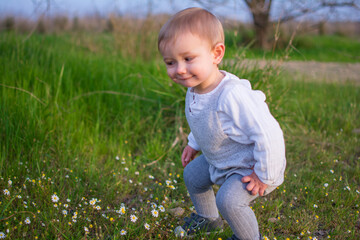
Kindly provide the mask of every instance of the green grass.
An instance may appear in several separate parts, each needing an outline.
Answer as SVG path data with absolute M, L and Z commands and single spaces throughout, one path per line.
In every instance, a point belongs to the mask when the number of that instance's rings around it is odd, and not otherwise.
M 166 75 L 165 68 L 156 56 L 151 61 L 145 61 L 138 57 L 126 59 L 110 35 L 33 35 L 26 40 L 26 36 L 10 34 L 0 34 L 0 231 L 7 235 L 5 239 L 173 239 L 172 231 L 193 208 L 183 183 L 180 157 L 189 130 L 183 113 L 185 89 L 172 83 Z M 359 129 L 360 107 L 360 90 L 358 86 L 288 81 L 277 70 L 269 67 L 265 70 L 243 67 L 223 66 L 228 70 L 244 78 L 250 79 L 254 87 L 265 92 L 271 110 L 280 122 L 286 138 L 288 165 L 284 184 L 266 198 L 257 199 L 252 206 L 257 216 L 262 234 L 271 239 L 306 239 L 310 237 L 340 239 L 358 239 L 360 235 L 359 227 L 360 165 L 360 135 L 355 133 L 353 129 Z M 195 239 L 224 239 L 232 233 L 227 227 L 219 236 L 200 236 Z M 173 216 L 169 210 L 176 207 L 185 208 L 185 214 L 180 217 Z M 137 217 L 136 223 L 131 221 L 131 214 Z M 157 218 L 151 214 L 154 208 L 158 213 Z M 145 222 L 150 225 L 149 231 L 144 228 Z
M 226 34 L 227 47 L 227 56 L 232 57 L 238 55 L 242 55 L 247 58 L 263 59 L 261 58 L 270 59 L 274 59 L 284 58 L 284 56 L 288 56 L 287 60 L 307 61 L 314 60 L 312 61 L 331 62 L 348 62 L 352 63 L 360 61 L 359 53 L 360 51 L 360 43 L 359 39 L 344 36 L 334 35 L 327 35 L 323 36 L 315 35 L 299 35 L 294 37 L 290 46 L 289 43 L 290 39 L 282 39 L 280 34 L 280 39 L 276 44 L 272 44 L 269 50 L 265 50 L 254 48 L 251 40 L 254 36 L 250 34 L 248 41 L 243 35 L 239 34 L 234 35 L 232 31 Z

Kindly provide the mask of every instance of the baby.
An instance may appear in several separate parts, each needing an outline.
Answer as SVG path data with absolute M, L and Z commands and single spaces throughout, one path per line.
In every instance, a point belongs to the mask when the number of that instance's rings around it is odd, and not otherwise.
M 188 144 L 185 148 L 181 157 L 182 164 L 184 168 L 184 181 L 196 210 L 191 216 L 185 219 L 185 223 L 174 230 L 177 237 L 191 236 L 198 230 L 209 232 L 222 229 L 223 221 L 220 215 L 227 221 L 233 232 L 231 239 L 260 239 L 259 226 L 256 217 L 249 205 L 256 197 L 267 195 L 283 182 L 286 163 L 285 152 L 285 145 L 282 131 L 278 123 L 271 114 L 265 100 L 265 95 L 260 91 L 252 90 L 248 80 L 241 79 L 230 73 L 220 70 L 218 66 L 224 55 L 225 51 L 223 27 L 219 20 L 212 14 L 206 10 L 199 8 L 189 8 L 175 14 L 160 30 L 158 41 L 158 47 L 166 66 L 168 76 L 176 83 L 188 88 L 185 101 L 185 113 L 191 131 L 188 137 Z M 215 197 L 212 184 L 221 185 Z M 196 157 L 200 150 L 202 155 Z

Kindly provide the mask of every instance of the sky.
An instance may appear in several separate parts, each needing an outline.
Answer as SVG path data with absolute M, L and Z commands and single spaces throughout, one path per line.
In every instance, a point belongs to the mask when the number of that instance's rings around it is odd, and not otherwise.
M 184 8 L 197 6 L 200 7 L 202 5 L 196 4 L 194 0 L 0 0 L 0 16 L 21 16 L 27 18 L 31 18 L 35 19 L 42 14 L 55 15 L 65 15 L 71 17 L 89 15 L 100 15 L 106 17 L 111 13 L 115 13 L 123 15 L 141 16 L 146 16 L 150 9 L 153 14 L 160 13 L 167 13 L 172 14 Z M 247 22 L 251 22 L 251 15 L 243 0 L 225 0 L 226 5 L 212 5 L 209 10 L 219 17 L 225 17 Z M 343 9 L 337 13 L 325 11 L 320 12 L 316 17 L 324 17 L 333 20 L 351 20 L 360 21 L 360 11 L 355 11 L 351 9 Z M 280 16 L 286 12 L 286 5 L 291 1 L 287 0 L 274 0 L 272 8 L 272 16 Z M 46 2 L 51 2 L 49 9 Z M 317 2 L 308 0 L 311 3 Z
M 2 16 L 9 15 L 22 16 L 28 18 L 34 18 L 46 12 L 53 14 L 64 14 L 68 16 L 80 16 L 98 14 L 106 16 L 113 12 L 123 15 L 127 15 L 146 16 L 150 8 L 153 14 L 160 13 L 167 13 L 172 14 L 182 9 L 195 6 L 200 7 L 202 5 L 197 4 L 192 0 L 51 0 L 50 10 L 47 9 L 46 0 L 0 0 L 0 13 Z M 249 20 L 250 16 L 244 4 L 234 4 L 236 1 L 228 1 L 229 3 L 224 6 L 217 6 L 211 9 L 210 9 L 215 15 L 222 16 L 226 16 L 244 21 Z

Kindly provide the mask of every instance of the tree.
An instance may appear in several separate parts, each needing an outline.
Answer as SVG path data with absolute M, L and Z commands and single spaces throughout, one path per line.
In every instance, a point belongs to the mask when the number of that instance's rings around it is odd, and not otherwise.
M 251 13 L 253 22 L 253 26 L 256 36 L 256 45 L 264 49 L 268 47 L 267 35 L 270 21 L 275 21 L 280 23 L 298 18 L 309 14 L 313 14 L 323 10 L 328 10 L 328 12 L 334 12 L 338 9 L 347 7 L 348 8 L 354 8 L 360 11 L 360 0 L 295 0 L 281 1 L 271 0 L 243 0 Z M 196 2 L 208 8 L 215 4 L 222 5 L 226 4 L 229 0 L 193 0 Z M 271 9 L 275 2 L 282 6 L 282 13 L 278 14 L 277 18 L 271 19 L 270 17 Z

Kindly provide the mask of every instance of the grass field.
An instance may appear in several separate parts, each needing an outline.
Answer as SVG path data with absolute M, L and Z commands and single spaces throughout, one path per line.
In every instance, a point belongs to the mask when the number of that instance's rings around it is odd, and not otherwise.
M 241 35 L 235 35 L 231 32 L 226 35 L 228 47 L 228 56 L 230 57 L 242 54 L 245 58 L 266 59 L 284 59 L 286 56 L 286 60 L 309 61 L 311 60 L 325 62 L 349 62 L 351 63 L 360 61 L 360 57 L 358 53 L 360 52 L 360 42 L 358 38 L 335 35 L 327 35 L 323 36 L 315 35 L 303 35 L 295 36 L 290 43 L 290 39 L 283 39 L 279 36 L 279 40 L 272 45 L 269 50 L 265 51 L 258 49 L 252 47 L 253 43 L 251 42 L 247 43 Z
M 185 89 L 171 83 L 157 54 L 147 61 L 137 57 L 126 57 L 120 49 L 127 47 L 117 45 L 109 35 L 34 35 L 30 37 L 8 33 L 1 33 L 0 41 L 0 238 L 15 239 L 173 239 L 173 230 L 193 208 L 183 183 L 180 157 L 189 130 L 183 113 Z M 247 67 L 225 66 L 223 68 L 252 81 L 253 87 L 264 91 L 271 110 L 282 126 L 286 139 L 288 164 L 284 184 L 267 197 L 258 199 L 251 205 L 257 216 L 262 234 L 269 239 L 360 239 L 360 133 L 360 87 L 349 84 L 331 84 L 290 81 L 282 76 L 276 68 L 254 69 Z M 225 239 L 233 233 L 228 227 L 219 235 L 204 236 L 200 234 L 197 239 Z M 179 206 L 186 211 L 182 216 L 175 216 L 171 211 Z

